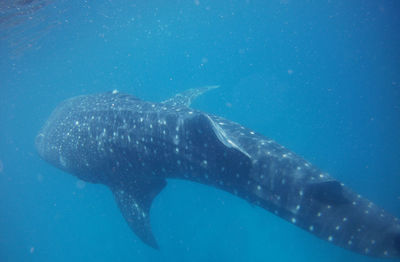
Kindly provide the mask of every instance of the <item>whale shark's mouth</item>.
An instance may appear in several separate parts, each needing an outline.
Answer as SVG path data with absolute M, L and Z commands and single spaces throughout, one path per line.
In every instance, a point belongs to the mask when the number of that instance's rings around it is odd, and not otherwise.
M 43 133 L 40 133 L 36 136 L 35 141 L 35 146 L 37 151 L 42 158 L 44 158 L 44 154 L 43 156 L 44 150 L 44 139 L 45 137 Z

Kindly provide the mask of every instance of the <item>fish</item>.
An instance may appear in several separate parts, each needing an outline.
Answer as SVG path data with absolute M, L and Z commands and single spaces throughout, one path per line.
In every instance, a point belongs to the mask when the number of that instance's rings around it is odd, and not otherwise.
M 106 185 L 112 192 L 122 214 L 132 231 L 148 246 L 158 249 L 159 245 L 151 230 L 150 211 L 153 200 L 167 184 L 168 179 L 186 180 L 217 188 L 232 194 L 274 214 L 294 225 L 328 242 L 360 254 L 375 257 L 400 258 L 400 225 L 398 219 L 309 162 L 267 137 L 230 120 L 191 108 L 191 102 L 197 97 L 219 86 L 206 86 L 187 90 L 161 102 L 151 102 L 117 91 L 73 97 L 59 104 L 42 127 L 35 139 L 35 146 L 41 158 L 58 168 L 86 182 Z

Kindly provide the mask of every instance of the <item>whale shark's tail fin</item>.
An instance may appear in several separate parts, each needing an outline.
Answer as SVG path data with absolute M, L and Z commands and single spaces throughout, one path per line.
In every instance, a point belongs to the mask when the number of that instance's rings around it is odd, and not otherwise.
M 111 189 L 122 214 L 132 231 L 145 243 L 153 248 L 158 249 L 157 241 L 152 233 L 150 221 L 150 210 L 153 199 L 157 196 L 160 191 L 166 186 L 166 180 L 152 180 L 144 182 L 131 184 L 127 183 L 121 183 L 111 186 Z

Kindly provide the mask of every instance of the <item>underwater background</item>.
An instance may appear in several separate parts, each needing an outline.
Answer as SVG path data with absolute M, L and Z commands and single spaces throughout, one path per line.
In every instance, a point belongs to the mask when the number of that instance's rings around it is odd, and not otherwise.
M 104 186 L 86 183 L 51 166 L 39 158 L 34 147 L 34 138 L 51 112 L 62 100 L 78 95 L 103 92 L 117 89 L 146 100 L 161 101 L 187 89 L 209 85 L 222 86 L 198 98 L 191 107 L 228 118 L 267 136 L 295 152 L 396 216 L 400 216 L 400 1 L 258 0 L 199 0 L 137 1 L 131 0 L 99 1 L 35 0 L 25 1 L 1 0 L 0 5 L 0 261 L 317 261 L 384 261 L 355 254 L 319 239 L 264 210 L 226 193 L 213 188 L 185 181 L 169 180 L 168 185 L 154 201 L 151 211 L 152 228 L 161 250 L 154 250 L 142 243 L 128 227 L 118 209 L 110 190 Z

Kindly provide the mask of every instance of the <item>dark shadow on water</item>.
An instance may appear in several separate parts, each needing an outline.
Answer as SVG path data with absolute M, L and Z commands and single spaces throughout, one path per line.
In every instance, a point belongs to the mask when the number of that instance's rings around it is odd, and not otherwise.
M 10 54 L 13 58 L 22 56 L 25 52 L 31 48 L 40 48 L 39 42 L 44 36 L 48 34 L 57 23 L 48 21 L 45 11 L 46 7 L 54 2 L 51 0 L 22 0 L 18 1 L 8 0 L 2 0 L 0 3 L 0 41 L 5 43 L 10 52 Z

